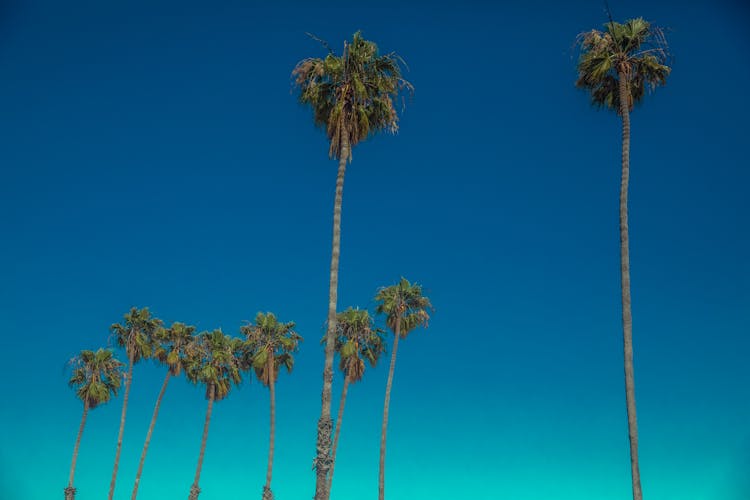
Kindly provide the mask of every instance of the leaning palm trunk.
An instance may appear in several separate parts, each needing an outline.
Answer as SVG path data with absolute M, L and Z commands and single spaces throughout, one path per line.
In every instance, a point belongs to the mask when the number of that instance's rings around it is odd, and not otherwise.
M 131 500 L 136 500 L 140 480 L 147 452 L 149 446 L 156 420 L 157 419 L 161 403 L 169 381 L 171 376 L 171 372 L 167 371 L 164 381 L 157 399 L 152 417 L 144 444 L 135 480 L 134 487 L 131 498 Z
M 110 486 L 108 499 L 112 500 L 114 493 L 117 474 L 119 465 L 119 461 L 122 445 L 124 428 L 125 424 L 129 393 L 132 380 L 132 375 L 134 360 L 131 354 L 129 361 L 129 366 L 126 378 L 125 390 L 119 431 L 117 445 L 116 454 Z
M 88 403 L 84 403 L 84 408 L 74 449 L 68 485 L 65 489 L 65 500 L 74 500 L 76 491 L 73 485 L 74 483 L 74 476 L 81 439 L 87 417 L 88 409 Z
M 340 401 L 336 423 L 331 459 L 331 467 L 329 473 L 327 489 L 330 496 L 332 480 L 334 472 L 336 455 L 337 450 L 343 414 L 350 380 L 347 374 L 345 378 Z
M 338 274 L 340 251 L 340 235 L 342 202 L 346 164 L 348 160 L 350 146 L 346 131 L 342 131 L 342 137 L 337 178 L 334 208 L 332 252 L 330 271 L 328 316 L 325 349 L 325 360 L 323 378 L 322 407 L 317 429 L 317 440 L 315 464 L 316 472 L 316 481 L 315 500 L 328 500 L 329 495 L 328 486 L 328 472 L 331 466 L 331 433 L 332 429 L 331 412 L 334 348 L 335 340 Z
M 397 353 L 401 327 L 401 315 L 399 314 L 396 319 L 395 332 L 395 336 L 386 388 L 383 416 L 381 435 L 380 460 L 379 463 L 379 500 L 384 500 L 385 466 L 386 442 L 386 435 L 389 412 L 389 404 Z
M 262 500 L 273 500 L 273 495 L 271 487 L 275 439 L 275 387 L 274 364 L 273 353 L 270 354 L 269 365 L 270 381 L 269 385 L 270 399 L 270 431 L 269 450 L 266 480 L 263 490 Z
M 206 444 L 214 399 L 214 390 L 212 386 L 209 391 L 209 396 L 202 438 L 200 451 L 194 481 L 191 487 L 188 500 L 197 500 L 200 492 L 199 483 L 200 476 L 202 465 L 204 458 Z
M 627 203 L 629 178 L 629 151 L 630 133 L 628 75 L 621 69 L 619 75 L 619 86 L 620 108 L 622 119 L 622 174 L 620 196 L 620 239 L 621 263 L 622 320 L 624 347 L 624 366 L 628 430 L 630 446 L 631 469 L 633 496 L 634 500 L 642 500 L 642 494 L 640 478 L 638 454 L 638 437 L 634 379 L 631 300 L 630 287 L 629 252 L 628 217 Z

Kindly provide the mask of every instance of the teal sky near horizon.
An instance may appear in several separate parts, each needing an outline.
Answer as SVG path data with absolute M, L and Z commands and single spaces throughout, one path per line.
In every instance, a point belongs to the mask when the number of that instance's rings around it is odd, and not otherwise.
M 591 108 L 586 94 L 575 89 L 575 35 L 606 22 L 602 1 L 522 2 L 327 4 L 170 1 L 65 2 L 8 0 L 0 3 L 0 231 L 0 323 L 5 351 L 0 412 L 0 500 L 44 500 L 62 497 L 82 408 L 67 384 L 66 361 L 80 350 L 107 345 L 108 328 L 132 306 L 148 306 L 158 317 L 234 334 L 261 309 L 295 322 L 304 339 L 294 372 L 279 381 L 273 489 L 277 500 L 312 498 L 315 427 L 320 408 L 323 324 L 326 312 L 335 162 L 327 160 L 327 142 L 293 92 L 290 73 L 297 60 L 326 53 L 305 31 L 327 40 L 337 52 L 354 31 L 405 57 L 416 92 L 403 111 L 398 136 L 377 136 L 355 148 L 344 191 L 339 307 L 372 307 L 375 290 L 404 276 L 423 285 L 436 308 L 428 329 L 417 331 L 399 346 L 389 425 L 386 482 L 387 499 L 626 500 L 631 497 L 622 369 L 617 203 L 620 168 L 620 126 L 616 115 Z M 643 488 L 647 500 L 747 500 L 750 496 L 750 377 L 748 370 L 750 294 L 749 171 L 747 167 L 750 7 L 739 1 L 635 2 L 609 2 L 616 20 L 642 16 L 666 28 L 674 58 L 672 76 L 632 114 L 630 217 L 635 356 Z M 201 500 L 259 497 L 264 483 L 268 441 L 268 391 L 250 379 L 214 409 L 201 481 Z M 168 387 L 137 496 L 139 500 L 186 498 L 195 470 L 206 404 L 202 391 L 179 378 Z M 387 359 L 349 390 L 331 500 L 377 498 L 378 448 Z M 89 414 L 76 471 L 77 500 L 102 500 L 108 491 L 122 398 Z M 127 498 L 163 372 L 151 363 L 136 366 L 115 498 Z M 342 384 L 338 373 L 334 386 L 334 412 Z

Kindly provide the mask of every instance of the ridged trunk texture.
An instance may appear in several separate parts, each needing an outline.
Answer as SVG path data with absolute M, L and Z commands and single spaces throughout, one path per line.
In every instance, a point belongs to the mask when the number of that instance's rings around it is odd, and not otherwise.
M 191 487 L 188 500 L 197 500 L 200 492 L 199 482 L 205 451 L 209 427 L 214 399 L 214 390 L 212 386 L 209 392 L 209 396 L 202 438 L 200 451 L 194 481 Z
M 384 500 L 385 466 L 386 442 L 386 434 L 388 421 L 390 396 L 394 374 L 401 327 L 401 316 L 396 317 L 395 336 L 386 388 L 383 415 L 381 435 L 380 457 L 379 464 L 379 500 Z
M 341 214 L 345 172 L 350 148 L 348 138 L 344 132 L 339 160 L 334 208 L 332 248 L 329 289 L 329 301 L 325 350 L 325 360 L 323 376 L 322 407 L 317 429 L 316 456 L 314 463 L 316 478 L 315 500 L 328 500 L 329 494 L 328 487 L 328 472 L 330 468 L 331 434 L 332 430 L 331 407 L 335 334 L 339 259 L 340 253 Z
M 65 500 L 71 500 L 75 498 L 76 489 L 74 487 L 74 476 L 80 444 L 88 413 L 88 403 L 84 403 L 84 408 L 74 448 L 70 472 L 68 485 L 65 489 Z
M 336 455 L 338 445 L 341 426 L 344 410 L 350 380 L 348 374 L 345 378 L 340 401 L 336 423 L 335 425 L 333 447 L 331 457 L 331 465 L 329 473 L 327 488 L 330 496 L 332 480 L 334 472 Z
M 629 102 L 628 98 L 629 92 L 627 76 L 622 69 L 619 73 L 619 80 L 620 112 L 622 120 L 622 171 L 620 195 L 620 242 L 621 266 L 622 320 L 624 347 L 624 365 L 627 417 L 630 448 L 633 500 L 642 500 L 642 494 L 639 467 L 638 450 L 638 436 L 635 393 L 633 357 L 632 324 L 629 253 L 628 209 L 629 163 L 630 133 Z
M 125 390 L 119 431 L 117 445 L 116 454 L 110 486 L 108 499 L 112 500 L 114 494 L 117 474 L 119 465 L 119 461 L 122 445 L 125 422 L 130 388 L 132 380 L 132 374 L 134 362 L 133 357 L 130 355 L 129 362 L 129 366 L 126 378 Z
M 168 370 L 156 402 L 154 410 L 142 451 L 136 476 L 133 490 L 131 500 L 135 500 L 136 499 L 143 468 L 147 452 L 158 415 L 161 403 L 172 373 Z
M 269 373 L 270 378 L 269 382 L 270 402 L 270 430 L 269 449 L 266 480 L 263 492 L 262 499 L 265 500 L 273 500 L 273 495 L 271 489 L 271 485 L 275 444 L 275 378 L 274 355 L 271 351 L 269 358 Z

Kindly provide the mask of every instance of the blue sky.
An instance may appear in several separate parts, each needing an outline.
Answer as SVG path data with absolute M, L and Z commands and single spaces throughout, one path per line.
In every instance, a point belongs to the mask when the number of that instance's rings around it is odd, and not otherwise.
M 312 462 L 323 358 L 318 343 L 326 313 L 335 163 L 327 159 L 327 143 L 293 93 L 290 73 L 298 59 L 326 54 L 305 32 L 327 39 L 337 51 L 355 30 L 405 57 L 416 93 L 403 112 L 398 136 L 378 136 L 356 147 L 345 183 L 339 306 L 372 307 L 375 289 L 404 277 L 422 283 L 436 308 L 431 325 L 401 344 L 391 405 L 386 490 L 390 500 L 432 498 L 626 500 L 630 494 L 621 352 L 617 199 L 619 186 L 620 128 L 616 115 L 591 108 L 586 95 L 575 89 L 575 35 L 606 22 L 602 2 L 406 3 L 277 3 L 259 7 L 249 2 L 46 2 L 11 0 L 0 5 L 0 230 L 0 322 L 6 351 L 0 414 L 0 497 L 16 500 L 47 499 L 63 493 L 81 408 L 66 384 L 65 361 L 81 349 L 106 345 L 109 326 L 132 306 L 148 306 L 159 318 L 234 333 L 260 309 L 294 322 L 305 339 L 294 372 L 279 382 L 274 490 L 278 499 L 310 498 L 313 490 Z M 750 495 L 750 385 L 747 364 L 750 300 L 747 170 L 748 8 L 738 1 L 650 2 L 610 3 L 616 20 L 640 15 L 666 28 L 674 59 L 670 81 L 632 114 L 630 217 L 635 359 L 644 493 L 660 500 L 741 500 Z M 202 479 L 202 499 L 232 500 L 261 494 L 267 449 L 268 392 L 253 380 L 215 407 Z M 193 476 L 205 407 L 202 392 L 179 380 L 167 392 L 138 495 L 143 500 L 186 497 Z M 350 389 L 332 499 L 376 499 L 380 420 L 387 362 Z M 76 477 L 80 500 L 101 500 L 109 485 L 121 399 L 91 413 L 83 438 Z M 135 370 L 116 497 L 128 496 L 162 371 L 145 363 Z

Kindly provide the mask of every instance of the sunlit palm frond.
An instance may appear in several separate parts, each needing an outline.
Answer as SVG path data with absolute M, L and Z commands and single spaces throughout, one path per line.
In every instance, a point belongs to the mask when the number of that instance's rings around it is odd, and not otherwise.
M 358 31 L 350 43 L 346 43 L 341 56 L 330 53 L 323 59 L 315 58 L 304 59 L 297 64 L 292 73 L 295 84 L 298 88 L 300 102 L 311 107 L 316 125 L 325 127 L 330 144 L 329 156 L 340 159 L 344 138 L 351 147 L 364 140 L 370 135 L 383 131 L 394 133 L 398 130 L 398 114 L 393 103 L 402 92 L 413 94 L 414 86 L 402 77 L 400 65 L 404 61 L 395 53 L 380 55 L 376 44 L 364 39 Z M 347 159 L 351 159 L 351 149 Z

